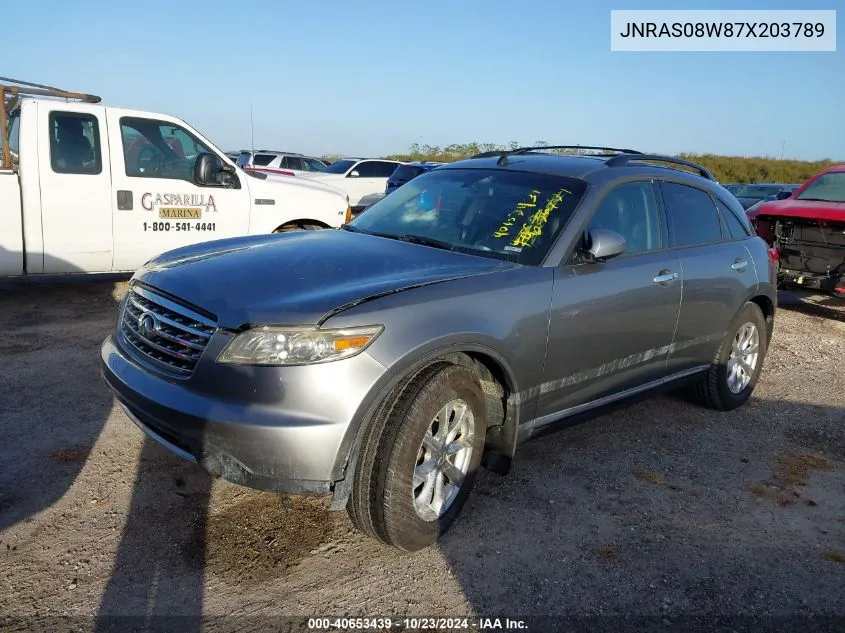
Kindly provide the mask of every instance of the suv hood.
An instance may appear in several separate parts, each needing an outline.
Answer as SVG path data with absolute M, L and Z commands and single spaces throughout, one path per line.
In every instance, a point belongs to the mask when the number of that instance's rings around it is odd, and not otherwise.
M 432 283 L 519 267 L 512 263 L 343 230 L 318 230 L 216 240 L 167 252 L 147 262 L 133 278 L 216 315 L 221 327 L 230 328 L 261 324 L 317 324 L 329 314 L 372 297 Z
M 801 219 L 841 222 L 845 222 L 845 203 L 803 200 L 789 198 L 783 200 L 767 202 L 761 205 L 748 214 L 751 220 L 762 215 L 766 216 L 789 217 Z

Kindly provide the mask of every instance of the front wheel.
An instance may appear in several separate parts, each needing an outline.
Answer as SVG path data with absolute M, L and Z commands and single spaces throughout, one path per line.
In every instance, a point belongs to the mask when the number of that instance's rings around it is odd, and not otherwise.
M 292 223 L 284 225 L 273 230 L 273 233 L 282 233 L 301 230 L 320 230 L 325 227 L 319 225 L 307 223 Z
M 767 327 L 765 318 L 760 308 L 752 302 L 747 302 L 734 318 L 718 350 L 710 368 L 700 381 L 691 387 L 691 395 L 703 405 L 718 410 L 732 410 L 744 404 L 750 397 L 757 383 L 767 351 Z
M 440 363 L 419 373 L 389 406 L 382 408 L 382 420 L 376 419 L 362 445 L 349 504 L 350 516 L 358 528 L 401 550 L 416 551 L 433 544 L 450 528 L 460 512 L 470 492 L 482 457 L 486 428 L 485 400 L 477 377 L 471 370 L 460 366 Z

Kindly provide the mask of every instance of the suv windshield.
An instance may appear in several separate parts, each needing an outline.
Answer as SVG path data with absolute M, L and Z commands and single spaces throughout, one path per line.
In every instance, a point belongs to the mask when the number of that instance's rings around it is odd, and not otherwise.
M 577 179 L 541 174 L 500 170 L 462 169 L 436 169 L 418 176 L 372 206 L 350 223 L 351 230 L 411 241 L 427 242 L 442 248 L 530 265 L 539 265 L 569 218 L 586 190 L 586 182 Z
M 830 202 L 845 202 L 845 172 L 835 172 L 833 173 L 823 174 L 811 182 L 804 190 L 793 199 L 806 200 L 816 200 Z
M 323 170 L 322 169 L 323 173 L 338 174 L 344 174 L 358 161 L 346 159 L 342 159 L 330 165 Z

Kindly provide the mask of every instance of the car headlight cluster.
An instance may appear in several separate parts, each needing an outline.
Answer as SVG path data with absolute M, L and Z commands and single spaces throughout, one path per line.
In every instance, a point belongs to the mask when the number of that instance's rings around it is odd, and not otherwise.
M 218 356 L 218 362 L 251 365 L 265 365 L 278 366 L 312 364 L 338 360 L 351 357 L 363 351 L 384 329 L 382 325 L 342 329 L 318 329 L 311 326 L 295 327 L 285 327 L 265 326 L 248 330 L 236 335 Z

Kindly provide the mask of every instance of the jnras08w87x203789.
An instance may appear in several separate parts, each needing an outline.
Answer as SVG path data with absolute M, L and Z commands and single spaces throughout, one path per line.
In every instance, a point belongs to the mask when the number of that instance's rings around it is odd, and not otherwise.
M 333 509 L 346 508 L 357 528 L 397 548 L 414 551 L 434 543 L 457 519 L 482 465 L 505 475 L 519 444 L 573 420 L 588 417 L 651 391 L 684 388 L 703 405 L 727 411 L 745 403 L 756 385 L 773 329 L 776 306 L 775 273 L 765 242 L 755 235 L 739 203 L 701 166 L 671 158 L 600 147 L 591 155 L 560 155 L 529 148 L 444 165 L 415 178 L 339 229 L 228 239 L 174 250 L 154 258 L 135 274 L 119 310 L 117 328 L 102 345 L 102 375 L 129 416 L 148 434 L 214 475 L 242 485 L 289 494 L 331 495 Z

